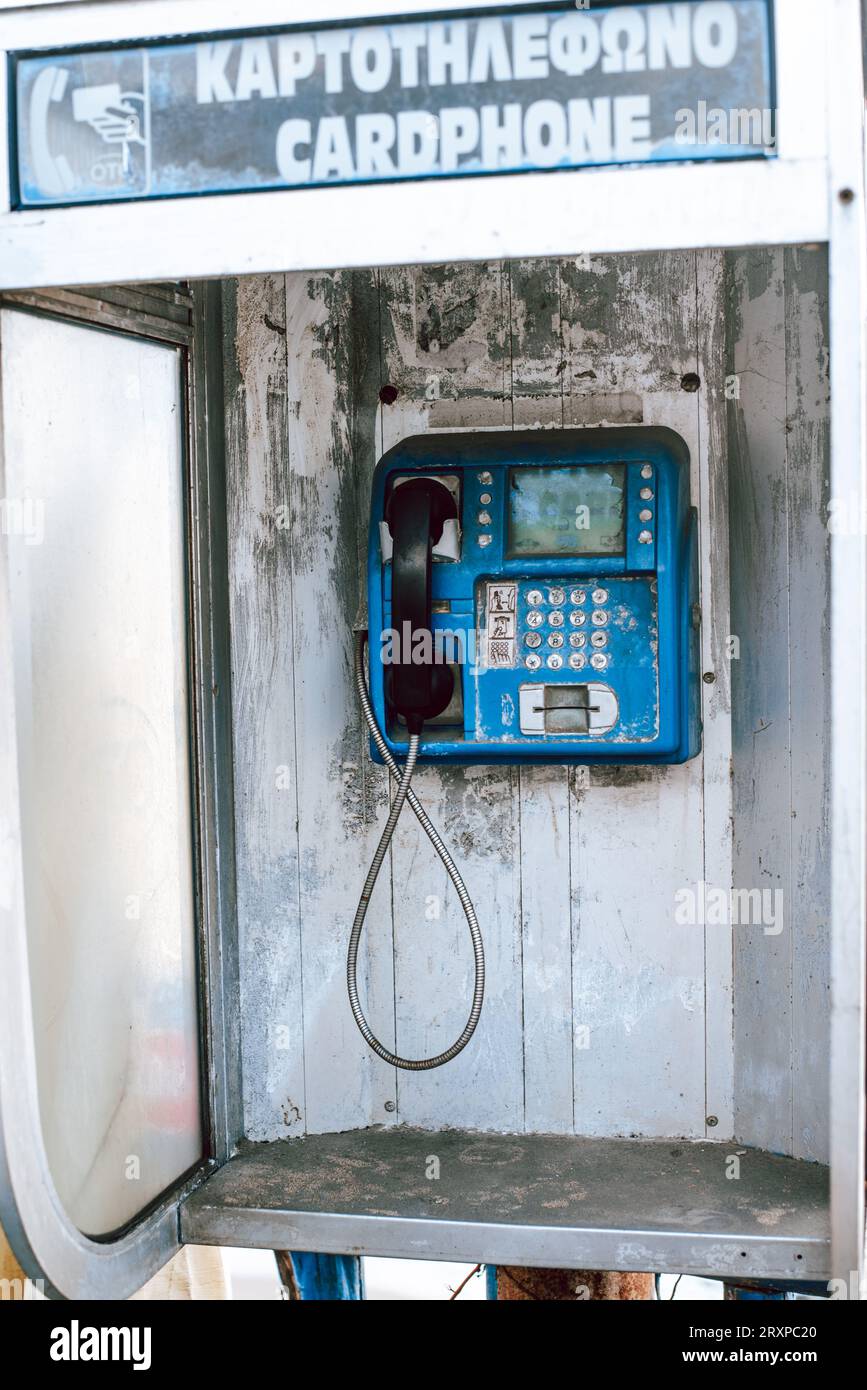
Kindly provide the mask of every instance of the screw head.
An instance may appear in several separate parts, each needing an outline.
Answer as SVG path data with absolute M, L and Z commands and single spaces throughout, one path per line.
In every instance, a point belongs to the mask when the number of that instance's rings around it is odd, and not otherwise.
M 838 198 L 841 204 L 848 205 L 854 202 L 856 196 L 854 190 L 848 187 L 843 187 L 838 194 Z
M 705 684 L 713 684 L 716 679 L 715 674 L 711 672 L 704 673 L 702 678 Z
M 390 405 L 394 404 L 398 396 L 398 390 L 393 384 L 386 384 L 381 387 L 379 394 L 380 402 L 386 405 Z
M 387 1112 L 391 1113 L 396 1110 L 396 1102 L 389 1100 L 384 1103 L 384 1108 Z
M 681 386 L 683 390 L 692 393 L 696 392 L 700 389 L 701 383 L 700 377 L 697 373 L 691 372 L 685 374 L 681 380 Z
M 706 1118 L 706 1125 L 711 1128 L 717 1126 L 719 1122 L 717 1116 L 713 1115 L 708 1115 Z

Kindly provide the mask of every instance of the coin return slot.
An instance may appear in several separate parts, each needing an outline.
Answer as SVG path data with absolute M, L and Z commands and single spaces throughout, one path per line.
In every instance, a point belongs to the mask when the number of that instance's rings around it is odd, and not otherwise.
M 520 727 L 523 734 L 600 735 L 611 729 L 617 721 L 618 713 L 617 697 L 609 686 L 596 682 L 582 684 L 538 684 L 521 686 L 519 694 Z

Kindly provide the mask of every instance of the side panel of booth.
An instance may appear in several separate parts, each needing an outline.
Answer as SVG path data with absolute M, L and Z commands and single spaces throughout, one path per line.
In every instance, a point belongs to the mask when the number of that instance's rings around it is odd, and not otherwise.
M 735 979 L 736 1136 L 745 1142 L 815 1161 L 829 1162 L 830 896 L 830 546 L 833 515 L 829 507 L 830 426 L 827 253 L 822 249 L 771 248 L 729 254 L 728 307 L 729 434 L 731 471 L 732 627 L 735 888 L 762 892 L 762 919 L 736 926 Z

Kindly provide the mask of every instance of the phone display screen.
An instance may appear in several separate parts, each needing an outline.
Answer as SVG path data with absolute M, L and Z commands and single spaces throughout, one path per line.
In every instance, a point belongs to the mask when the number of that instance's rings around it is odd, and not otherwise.
M 625 466 L 622 462 L 602 465 L 511 468 L 509 482 L 508 529 L 508 553 L 511 557 L 555 555 L 586 556 L 623 554 L 625 547 L 624 501 L 625 497 Z

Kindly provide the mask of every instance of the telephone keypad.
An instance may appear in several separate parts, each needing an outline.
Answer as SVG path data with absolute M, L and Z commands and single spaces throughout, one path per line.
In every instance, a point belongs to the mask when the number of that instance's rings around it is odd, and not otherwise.
M 611 588 L 599 583 L 580 586 L 553 582 L 550 587 L 538 588 L 538 581 L 517 581 L 517 618 L 519 642 L 531 650 L 520 664 L 536 671 L 537 650 L 543 645 L 553 651 L 539 663 L 556 670 L 564 665 L 577 672 L 589 664 L 597 671 L 619 668 L 621 653 L 632 649 L 639 624 L 646 625 L 648 616 L 638 617 L 647 606 L 638 598 L 641 592 L 647 593 L 644 580 L 616 580 Z M 651 629 L 647 631 L 646 643 L 651 644 L 656 640 L 655 584 L 650 582 Z M 591 628 L 589 635 L 582 629 Z
M 481 717 L 486 736 L 498 737 L 501 717 L 508 728 L 508 713 L 515 708 L 523 682 L 532 676 L 546 686 L 578 684 L 589 677 L 608 682 L 618 711 L 616 729 L 621 730 L 621 719 L 634 719 L 631 691 L 638 681 L 649 697 L 658 687 L 656 583 L 650 578 L 626 576 L 577 584 L 570 578 L 544 580 L 537 577 L 503 581 L 485 580 L 485 624 L 488 658 L 481 708 L 497 713 Z M 500 647 L 498 621 L 505 623 L 502 657 L 492 646 Z

